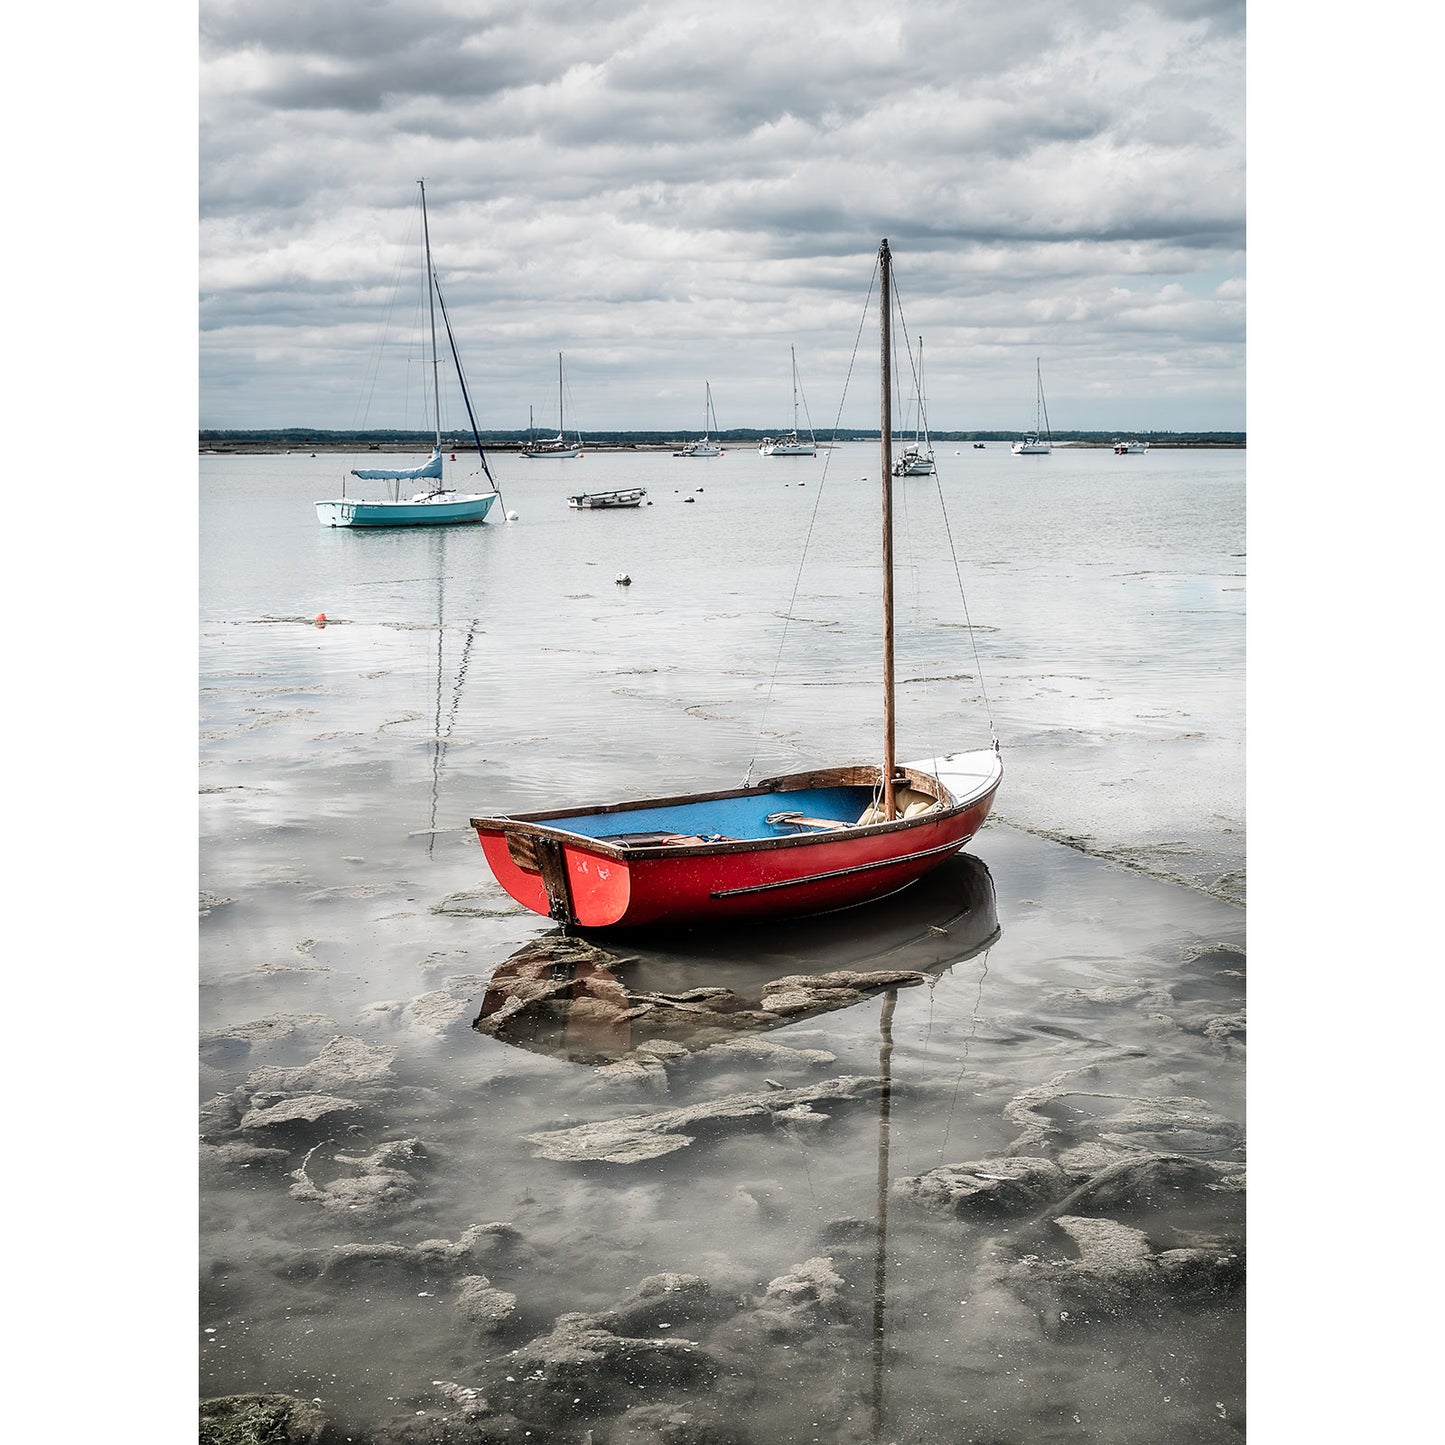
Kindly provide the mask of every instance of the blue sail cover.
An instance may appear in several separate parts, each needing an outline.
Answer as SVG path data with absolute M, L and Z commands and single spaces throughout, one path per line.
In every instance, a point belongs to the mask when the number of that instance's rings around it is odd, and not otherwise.
M 350 474 L 362 480 L 392 480 L 399 481 L 408 480 L 441 479 L 443 475 L 443 466 L 442 455 L 439 449 L 434 449 L 430 461 L 416 468 L 395 470 L 385 469 L 353 469 Z

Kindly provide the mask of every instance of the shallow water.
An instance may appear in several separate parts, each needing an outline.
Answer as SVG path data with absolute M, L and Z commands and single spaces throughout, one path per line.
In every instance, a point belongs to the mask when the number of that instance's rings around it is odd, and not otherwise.
M 574 1440 L 1209 1440 L 1242 1428 L 1243 999 L 1242 827 L 1243 453 L 939 453 L 950 525 L 968 596 L 964 614 L 929 478 L 899 484 L 899 755 L 987 744 L 978 662 L 1007 767 L 993 823 L 938 878 L 876 908 L 789 930 L 577 947 L 494 886 L 465 820 L 473 814 L 718 787 L 814 763 L 868 760 L 876 727 L 876 448 L 846 446 L 824 461 L 593 454 L 575 463 L 497 459 L 511 525 L 369 535 L 320 528 L 310 503 L 337 492 L 340 458 L 202 458 L 202 1395 L 277 1391 L 313 1400 L 354 1439 L 511 1438 Z M 1191 1159 L 1202 1170 L 1126 1202 L 1067 1205 L 1113 1231 L 1090 1253 L 1087 1228 L 1057 1224 L 1059 1196 L 935 1212 L 906 1182 L 945 1165 L 1043 1159 L 1078 1185 L 1122 1157 Z M 905 976 L 832 1006 L 760 1007 L 779 978 L 839 970 Z M 555 1326 L 569 1311 L 598 1315 L 614 1338 L 693 1340 L 590 1371 Z M 577 1125 L 640 1120 L 630 1163 L 577 1154 Z M 654 505 L 632 512 L 570 512 L 568 492 L 644 484 Z M 519 976 L 556 988 L 499 1029 L 473 1026 Z M 662 1153 L 645 1121 L 708 1104 Z M 628 1298 L 655 1275 L 696 1276 L 659 1296 L 678 1316 Z

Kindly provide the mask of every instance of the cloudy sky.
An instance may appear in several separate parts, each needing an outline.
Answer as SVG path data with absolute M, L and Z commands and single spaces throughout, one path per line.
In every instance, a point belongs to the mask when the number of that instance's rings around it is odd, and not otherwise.
M 555 420 L 557 352 L 566 353 L 569 416 L 584 430 L 698 427 L 709 380 L 720 426 L 785 427 L 791 420 L 790 345 L 796 348 L 806 410 L 816 429 L 876 424 L 876 388 L 855 381 L 838 411 L 881 236 L 890 237 L 906 333 L 923 338 L 929 415 L 934 428 L 1016 428 L 1032 423 L 1038 356 L 1054 430 L 1245 428 L 1244 5 L 1238 0 L 946 0 L 770 0 L 614 0 L 507 0 L 202 0 L 200 58 L 200 424 L 211 427 L 414 425 L 417 366 L 378 360 L 377 346 L 400 269 L 404 284 L 387 335 L 408 334 L 418 268 L 416 179 L 426 178 L 434 255 L 484 429 Z

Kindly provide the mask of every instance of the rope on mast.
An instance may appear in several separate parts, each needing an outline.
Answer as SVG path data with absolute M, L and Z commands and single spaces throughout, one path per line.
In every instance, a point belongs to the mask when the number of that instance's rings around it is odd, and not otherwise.
M 823 473 L 817 488 L 800 559 L 787 609 L 784 615 L 784 624 L 768 685 L 754 743 L 754 750 L 742 780 L 742 786 L 750 786 L 757 753 L 758 741 L 762 735 L 774 693 L 780 665 L 800 587 L 808 550 L 819 516 L 827 477 L 833 454 L 833 446 L 828 446 L 825 450 Z M 841 426 L 841 418 L 857 357 L 868 309 L 877 279 L 877 269 L 875 265 L 854 345 L 835 418 L 834 441 Z

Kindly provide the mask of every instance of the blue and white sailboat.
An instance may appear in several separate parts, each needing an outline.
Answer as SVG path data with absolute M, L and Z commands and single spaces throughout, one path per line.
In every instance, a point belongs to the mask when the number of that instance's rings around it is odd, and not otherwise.
M 389 482 L 390 497 L 380 500 L 347 498 L 344 479 L 342 497 L 315 503 L 319 522 L 330 527 L 376 528 L 451 525 L 482 522 L 500 495 L 485 458 L 445 304 L 431 259 L 424 181 L 419 181 L 425 270 L 430 323 L 432 382 L 435 422 L 435 443 L 430 459 L 417 467 L 390 469 L 381 468 L 353 469 L 351 475 L 361 481 Z M 485 492 L 461 492 L 445 486 L 442 455 L 436 314 L 439 307 L 482 470 L 492 490 Z M 423 483 L 425 488 L 404 499 L 402 493 L 405 482 Z

